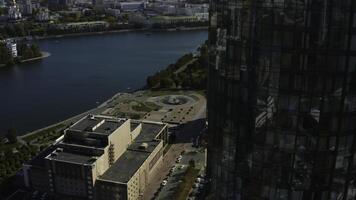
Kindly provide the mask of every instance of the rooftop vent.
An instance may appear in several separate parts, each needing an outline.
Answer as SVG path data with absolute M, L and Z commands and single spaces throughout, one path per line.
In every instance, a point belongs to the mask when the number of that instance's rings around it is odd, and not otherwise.
M 148 148 L 148 144 L 147 143 L 143 143 L 137 148 L 140 149 L 144 150 Z
M 89 119 L 94 120 L 95 119 L 94 115 L 90 114 L 88 115 Z

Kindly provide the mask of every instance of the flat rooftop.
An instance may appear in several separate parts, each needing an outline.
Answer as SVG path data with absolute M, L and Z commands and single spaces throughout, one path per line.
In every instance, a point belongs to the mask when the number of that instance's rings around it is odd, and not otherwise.
M 144 150 L 138 148 L 142 144 L 140 143 L 135 143 L 129 146 L 128 150 L 99 178 L 102 180 L 106 180 L 124 183 L 127 183 L 135 173 L 136 173 L 152 152 L 158 145 L 161 141 L 152 141 L 147 143 L 145 143 L 149 146 Z
M 156 124 L 152 123 L 142 122 L 142 129 L 140 133 L 137 137 L 120 158 L 101 176 L 98 178 L 101 180 L 106 181 L 104 180 L 119 182 L 123 183 L 127 183 L 132 177 L 139 169 L 145 161 L 156 148 L 162 141 L 160 140 L 155 140 L 155 138 L 160 131 L 167 125 L 163 124 Z M 142 148 L 143 143 L 147 147 Z
M 154 123 L 142 122 L 142 128 L 141 132 L 137 137 L 134 142 L 141 142 L 152 141 L 157 135 L 166 125 L 167 124 L 158 124 Z
M 126 120 L 120 119 L 111 119 L 103 117 L 97 116 L 87 116 L 79 121 L 69 128 L 69 130 L 71 130 L 83 132 L 93 132 L 97 133 L 106 134 L 108 135 L 112 133 L 123 124 Z
M 101 180 L 106 180 L 124 183 L 127 183 L 136 172 L 142 165 L 147 158 L 149 157 L 150 153 L 146 152 L 130 151 L 131 150 L 127 151 L 111 166 L 103 175 L 98 178 Z
M 47 158 L 57 161 L 73 163 L 80 164 L 91 164 L 96 161 L 96 158 L 94 157 L 80 154 L 67 152 L 61 152 L 57 151 L 50 154 L 49 154 Z
M 46 157 L 57 148 L 55 145 L 52 145 L 48 147 L 43 151 L 39 153 L 39 154 L 29 161 L 26 163 L 28 164 L 39 167 L 45 167 L 45 157 Z

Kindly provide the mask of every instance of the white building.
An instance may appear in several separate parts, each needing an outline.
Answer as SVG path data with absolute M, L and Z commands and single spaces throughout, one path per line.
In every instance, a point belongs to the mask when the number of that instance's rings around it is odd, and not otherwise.
M 209 19 L 209 13 L 195 13 L 194 16 L 200 21 L 208 21 Z
M 186 15 L 190 15 L 190 16 L 195 14 L 196 13 L 208 13 L 209 11 L 209 5 L 207 4 L 185 4 L 185 13 Z
M 9 40 L 7 41 L 6 42 L 6 46 L 10 51 L 12 55 L 13 59 L 14 58 L 18 56 L 17 48 L 17 44 L 12 42 Z
M 22 17 L 22 15 L 19 9 L 18 5 L 17 5 L 15 0 L 13 0 L 13 4 L 10 6 L 9 7 L 8 14 L 8 18 L 11 19 L 15 20 L 23 18 Z

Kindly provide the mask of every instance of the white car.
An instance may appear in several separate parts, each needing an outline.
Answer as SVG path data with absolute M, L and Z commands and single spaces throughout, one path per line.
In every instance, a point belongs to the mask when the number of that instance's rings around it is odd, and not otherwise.
M 168 181 L 167 180 L 163 180 L 162 184 L 161 182 L 162 186 L 165 186 L 166 185 Z

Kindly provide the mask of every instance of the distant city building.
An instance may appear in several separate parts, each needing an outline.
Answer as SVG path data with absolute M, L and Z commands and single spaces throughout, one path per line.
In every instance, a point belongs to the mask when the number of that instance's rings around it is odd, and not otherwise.
M 10 51 L 13 58 L 17 57 L 18 56 L 17 45 L 17 44 L 9 40 L 7 41 L 6 42 L 6 46 L 9 50 Z
M 143 121 L 138 121 L 102 116 L 92 116 L 91 115 L 82 119 L 66 130 L 64 136 L 58 139 L 56 143 L 48 148 L 35 158 L 24 165 L 24 177 L 26 186 L 41 191 L 46 192 L 55 197 L 73 199 L 85 199 L 108 200 L 127 199 L 136 200 L 141 196 L 152 177 L 151 172 L 158 166 L 162 164 L 163 154 L 163 150 L 166 145 L 168 140 L 167 130 L 167 125 L 162 123 Z
M 197 13 L 208 13 L 209 11 L 209 4 L 185 4 L 184 10 L 185 8 L 185 14 L 188 15 L 195 15 Z
M 193 23 L 198 22 L 200 21 L 198 17 L 194 16 L 156 16 L 151 18 L 150 21 L 153 24 L 176 24 Z
M 181 10 L 183 11 L 179 12 L 179 8 L 175 4 L 165 3 L 164 4 L 160 2 L 161 3 L 158 3 L 154 2 L 156 3 L 151 3 L 148 8 L 151 10 L 155 11 L 163 15 L 177 15 L 179 13 L 185 13 L 185 12 L 182 7 Z
M 35 17 L 36 21 L 42 22 L 47 21 L 51 20 L 50 19 L 49 10 L 46 8 L 43 8 L 39 9 L 39 10 Z
M 73 4 L 73 0 L 48 0 L 49 7 L 52 8 L 62 8 L 70 6 Z
M 194 13 L 194 16 L 200 21 L 208 21 L 209 19 L 209 13 Z
M 180 15 L 193 16 L 197 15 L 204 16 L 204 18 L 207 14 L 208 16 L 209 4 L 187 4 L 180 2 L 181 3 L 167 1 L 169 2 L 167 2 L 157 1 L 150 4 L 149 4 L 148 8 L 157 12 L 161 13 L 163 15 Z
M 22 13 L 25 15 L 31 15 L 33 11 L 33 7 L 32 2 L 31 0 L 23 0 L 22 7 Z
M 8 17 L 10 20 L 14 20 L 21 19 L 22 17 L 22 15 L 18 6 L 15 0 L 13 0 L 12 4 L 8 7 Z
M 41 7 L 41 6 L 40 2 L 36 1 L 32 1 L 32 11 L 36 9 L 40 9 Z
M 110 15 L 117 17 L 119 16 L 121 12 L 120 9 L 108 8 L 104 10 L 106 11 L 105 12 Z
M 131 2 L 122 2 L 118 3 L 118 5 L 121 10 L 121 11 L 125 12 L 129 12 L 143 10 L 147 7 L 146 6 L 147 2 L 145 1 L 133 1 Z

